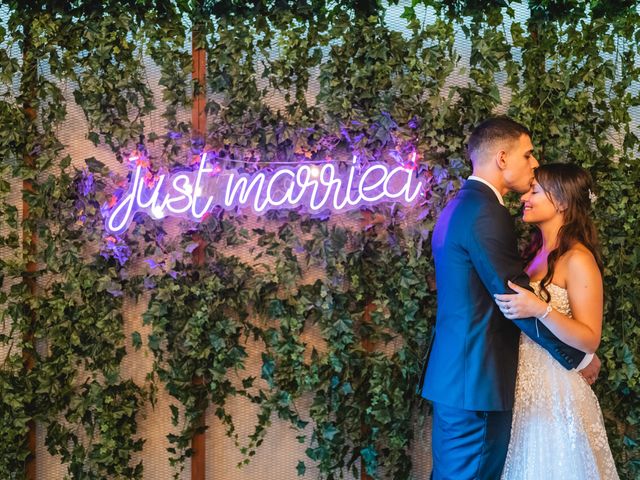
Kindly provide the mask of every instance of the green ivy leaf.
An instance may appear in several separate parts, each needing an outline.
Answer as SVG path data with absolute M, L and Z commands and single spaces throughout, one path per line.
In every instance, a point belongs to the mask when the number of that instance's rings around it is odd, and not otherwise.
M 142 339 L 140 334 L 137 330 L 132 333 L 132 346 L 136 349 L 134 350 L 139 350 L 142 346 Z

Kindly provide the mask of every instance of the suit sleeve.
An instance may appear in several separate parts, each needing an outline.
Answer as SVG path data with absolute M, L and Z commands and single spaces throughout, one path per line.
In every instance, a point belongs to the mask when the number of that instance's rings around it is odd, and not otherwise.
M 514 293 L 507 285 L 507 279 L 530 290 L 529 279 L 523 270 L 522 260 L 518 254 L 516 237 L 513 222 L 507 210 L 500 206 L 500 208 L 486 208 L 481 212 L 470 227 L 468 241 L 468 247 L 471 260 L 485 287 L 491 295 L 499 293 Z M 518 328 L 534 341 L 544 348 L 561 364 L 569 370 L 577 367 L 586 354 L 560 341 L 543 323 L 532 317 L 512 320 Z

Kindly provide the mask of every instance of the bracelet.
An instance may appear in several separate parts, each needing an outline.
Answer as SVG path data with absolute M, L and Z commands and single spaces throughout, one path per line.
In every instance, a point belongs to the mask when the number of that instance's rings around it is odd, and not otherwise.
M 553 309 L 551 305 L 547 305 L 545 312 L 542 316 L 538 317 L 540 320 L 544 320 L 549 314 Z

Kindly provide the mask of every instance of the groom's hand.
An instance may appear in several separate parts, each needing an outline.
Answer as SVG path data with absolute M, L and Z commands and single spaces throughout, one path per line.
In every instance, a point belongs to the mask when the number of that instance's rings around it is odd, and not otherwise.
M 598 377 L 601 366 L 601 361 L 595 353 L 592 360 L 584 369 L 580 370 L 580 373 L 590 386 L 594 383 Z

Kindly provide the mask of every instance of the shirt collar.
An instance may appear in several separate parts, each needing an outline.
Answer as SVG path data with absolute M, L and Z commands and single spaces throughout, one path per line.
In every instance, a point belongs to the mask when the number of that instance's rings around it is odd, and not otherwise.
M 497 191 L 496 187 L 486 180 L 482 178 L 477 176 L 472 175 L 468 177 L 468 180 L 474 180 L 482 183 L 486 185 L 491 188 L 491 189 L 495 194 L 498 199 L 499 203 L 504 206 L 504 201 L 502 196 L 498 190 Z

